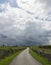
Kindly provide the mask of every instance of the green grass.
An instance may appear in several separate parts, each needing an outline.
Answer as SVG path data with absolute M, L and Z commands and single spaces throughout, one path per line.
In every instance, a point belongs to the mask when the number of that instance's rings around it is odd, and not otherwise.
M 51 54 L 51 49 L 49 48 L 47 48 L 42 46 L 38 47 L 40 46 L 31 46 L 33 47 L 29 47 L 35 50 L 37 50 L 42 51 L 42 52 Z M 49 47 L 48 45 L 47 47 Z M 50 45 L 50 47 L 51 47 L 51 46 Z
M 34 52 L 30 49 L 29 51 L 33 58 L 34 58 L 40 62 L 41 63 L 43 64 L 41 65 L 51 65 L 51 62 L 48 62 L 48 60 L 46 58 L 42 57 L 36 53 Z
M 0 62 L 0 65 L 9 65 L 9 64 L 13 58 L 19 54 L 22 50 L 19 50 L 19 51 L 9 56 L 4 59 L 3 58 Z
M 4 50 L 13 49 L 21 49 L 26 47 L 18 46 L 17 47 L 11 46 L 3 46 L 5 47 L 1 46 L 0 45 L 0 50 Z

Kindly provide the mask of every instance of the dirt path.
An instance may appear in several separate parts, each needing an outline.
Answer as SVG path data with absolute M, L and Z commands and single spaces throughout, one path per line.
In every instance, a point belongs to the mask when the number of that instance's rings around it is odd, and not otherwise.
M 28 48 L 25 50 L 16 57 L 10 64 L 11 65 L 43 65 L 41 64 L 32 57 L 29 53 L 29 48 Z

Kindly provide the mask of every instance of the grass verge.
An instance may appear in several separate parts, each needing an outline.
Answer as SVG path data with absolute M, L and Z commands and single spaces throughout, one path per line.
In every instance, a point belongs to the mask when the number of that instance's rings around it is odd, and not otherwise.
M 0 65 L 9 65 L 9 64 L 12 60 L 14 58 L 23 50 L 19 50 L 19 51 L 9 56 L 4 59 L 3 59 L 0 61 Z
M 42 57 L 36 53 L 34 52 L 30 49 L 29 51 L 33 58 L 34 58 L 41 63 L 43 64 L 41 65 L 51 65 L 51 62 L 48 62 L 48 60 L 46 58 Z

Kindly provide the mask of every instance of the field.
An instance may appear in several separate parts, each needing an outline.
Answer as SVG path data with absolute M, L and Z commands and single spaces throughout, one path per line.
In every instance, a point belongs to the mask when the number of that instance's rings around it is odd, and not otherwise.
M 5 47 L 1 46 L 0 47 L 0 65 L 8 65 L 14 57 L 18 55 L 21 51 L 25 49 L 27 47 L 23 47 L 11 46 L 3 46 Z
M 29 51 L 32 56 L 37 60 L 44 65 L 51 65 L 51 46 L 30 46 L 29 48 L 31 49 Z M 24 47 L 20 46 L 19 47 L 17 46 L 0 46 L 0 65 L 8 65 L 15 56 L 16 56 L 21 52 L 23 52 L 21 51 L 27 48 L 27 47 L 22 46 Z
M 33 57 L 44 65 L 51 65 L 51 46 L 33 46 L 31 47 L 30 48 L 30 53 Z
M 42 52 L 51 54 L 51 45 L 49 46 L 32 46 L 31 48 L 35 50 L 41 51 Z

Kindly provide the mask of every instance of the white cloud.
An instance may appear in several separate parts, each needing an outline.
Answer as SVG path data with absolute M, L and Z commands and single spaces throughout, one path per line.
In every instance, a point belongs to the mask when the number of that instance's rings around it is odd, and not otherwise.
M 6 10 L 2 12 L 0 12 L 0 33 L 4 33 L 5 34 L 14 36 L 15 34 L 15 36 L 18 35 L 20 36 L 21 34 L 21 36 L 25 34 L 25 33 L 28 29 L 27 30 L 28 26 L 29 26 L 31 27 L 29 29 L 32 29 L 28 31 L 31 31 L 28 33 L 26 33 L 29 38 L 29 34 L 37 36 L 36 37 L 36 38 L 34 37 L 32 38 L 36 39 L 37 38 L 37 42 L 38 40 L 38 35 L 41 35 L 39 33 L 43 34 L 45 32 L 51 30 L 51 15 L 49 16 L 48 12 L 49 12 L 50 8 L 48 5 L 49 8 L 49 11 L 48 8 L 46 10 L 45 8 L 45 4 L 40 2 L 39 1 L 41 0 L 36 1 L 38 0 L 17 0 L 13 1 L 15 0 L 10 0 L 12 1 L 9 0 L 9 2 L 8 2 L 1 4 L 0 3 L 0 8 L 4 8 Z M 35 24 L 37 25 L 32 26 L 34 25 L 29 25 L 29 24 L 29 22 L 31 22 Z M 16 3 L 17 3 L 17 7 L 16 4 Z M 15 1 L 16 1 L 16 2 L 15 4 Z M 42 31 L 39 31 L 40 30 Z M 35 33 L 37 34 L 34 34 Z

